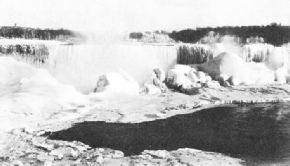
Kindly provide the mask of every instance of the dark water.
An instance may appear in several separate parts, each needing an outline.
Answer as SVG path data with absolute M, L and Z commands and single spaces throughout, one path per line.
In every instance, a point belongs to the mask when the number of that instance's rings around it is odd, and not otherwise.
M 94 147 L 105 147 L 123 151 L 127 155 L 138 155 L 144 150 L 175 150 L 179 148 L 191 148 L 222 153 L 230 156 L 244 159 L 249 163 L 281 163 L 290 161 L 290 110 L 290 103 L 280 103 L 278 104 L 262 104 L 243 106 L 231 105 L 202 110 L 194 113 L 183 115 L 179 115 L 166 119 L 134 124 L 122 123 L 88 122 L 75 124 L 72 128 L 65 130 L 52 133 L 49 137 L 50 139 L 65 140 L 70 141 L 77 140 Z

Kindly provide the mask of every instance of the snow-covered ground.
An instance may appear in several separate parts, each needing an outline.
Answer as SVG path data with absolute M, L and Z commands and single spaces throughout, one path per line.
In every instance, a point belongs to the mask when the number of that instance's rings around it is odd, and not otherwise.
M 244 100 L 250 102 L 283 99 L 287 100 L 289 98 L 290 88 L 286 85 L 270 85 L 245 87 L 210 89 L 204 89 L 201 94 L 192 96 L 171 92 L 164 94 L 148 96 L 149 95 L 137 95 L 106 93 L 100 93 L 84 95 L 76 91 L 74 87 L 61 84 L 44 69 L 39 69 L 7 57 L 0 57 L 1 69 L 0 79 L 1 87 L 0 105 L 1 117 L 1 128 L 0 154 L 11 157 L 2 161 L 9 164 L 17 162 L 26 163 L 39 158 L 42 162 L 55 163 L 75 163 L 77 162 L 66 158 L 60 161 L 54 161 L 54 154 L 60 155 L 64 153 L 72 153 L 58 148 L 47 149 L 51 152 L 48 154 L 36 148 L 38 146 L 47 148 L 51 146 L 59 147 L 70 149 L 74 146 L 86 147 L 83 145 L 71 144 L 66 142 L 62 143 L 57 141 L 49 141 L 38 135 L 44 131 L 54 131 L 66 128 L 77 122 L 90 121 L 99 121 L 133 123 L 152 120 L 169 117 L 178 114 L 184 114 L 200 110 L 207 107 L 211 107 L 224 102 Z M 159 161 L 165 164 L 168 163 L 167 159 L 171 158 L 176 153 L 180 154 L 179 159 L 172 159 L 178 165 L 179 161 L 191 163 L 209 165 L 212 163 L 220 163 L 223 165 L 232 164 L 237 165 L 241 161 L 217 154 L 191 150 L 180 150 L 169 152 L 159 152 L 149 151 L 139 156 L 135 157 L 112 156 L 97 162 L 106 163 L 127 163 L 132 161 L 153 164 L 157 162 L 152 156 L 164 156 Z M 21 158 L 20 155 L 26 155 L 24 149 L 34 151 L 36 156 Z M 84 155 L 89 155 L 92 151 L 86 150 L 87 151 L 77 153 Z M 96 149 L 101 155 L 109 152 Z M 192 158 L 190 161 L 183 161 L 183 157 Z M 110 154 L 116 154 L 116 151 L 110 151 Z M 265 95 L 265 91 L 270 92 Z M 87 162 L 92 161 L 87 158 Z M 200 108 L 195 108 L 199 106 L 203 106 Z
M 80 105 L 88 104 L 88 99 L 82 94 L 76 91 L 73 86 L 63 85 L 50 75 L 47 70 L 39 69 L 9 57 L 0 57 L 0 89 L 1 93 L 0 102 L 1 104 L 0 109 L 3 117 L 6 117 L 0 121 L 9 126 L 3 125 L 2 124 L 1 129 L 6 129 L 16 127 L 12 124 L 17 120 L 16 125 L 29 125 L 26 121 L 28 120 L 27 115 L 37 119 L 44 119 L 63 109 L 70 109 Z
M 34 158 L 39 158 L 43 157 L 40 164 L 44 164 L 43 161 L 58 162 L 52 152 L 59 149 L 60 142 L 55 141 L 52 148 L 47 148 L 48 153 L 36 148 L 49 145 L 46 144 L 38 145 L 39 141 L 32 141 L 35 139 L 46 139 L 38 135 L 43 131 L 54 131 L 66 128 L 77 122 L 90 121 L 99 121 L 131 123 L 135 123 L 170 117 L 177 114 L 184 114 L 200 110 L 207 107 L 212 107 L 221 104 L 242 101 L 248 102 L 283 101 L 289 101 L 290 87 L 286 84 L 239 86 L 228 88 L 223 87 L 217 88 L 202 88 L 200 94 L 191 96 L 171 91 L 167 93 L 154 95 L 150 95 L 114 93 L 81 93 L 80 89 L 91 89 L 95 86 L 98 76 L 110 70 L 115 70 L 123 65 L 126 71 L 134 77 L 139 75 L 138 81 L 147 78 L 155 67 L 159 67 L 165 57 L 166 63 L 161 67 L 168 68 L 174 60 L 173 53 L 168 53 L 168 50 L 157 48 L 148 47 L 150 51 L 142 52 L 145 47 L 137 46 L 130 46 L 118 48 L 112 51 L 103 49 L 103 55 L 96 55 L 92 46 L 86 46 L 82 48 L 66 46 L 63 51 L 63 56 L 58 53 L 54 56 L 54 61 L 49 61 L 52 66 L 45 69 L 37 68 L 9 57 L 0 57 L 0 109 L 1 115 L 0 138 L 0 162 L 5 162 L 10 164 L 16 161 L 29 163 L 28 157 L 20 157 L 27 154 L 23 149 L 28 149 L 34 152 Z M 239 160 L 229 158 L 215 153 L 209 154 L 198 151 L 190 150 L 183 150 L 176 152 L 146 152 L 138 158 L 144 163 L 154 164 L 156 161 L 154 157 L 166 153 L 162 161 L 164 163 L 176 153 L 180 152 L 183 162 L 191 162 L 184 159 L 199 153 L 200 164 L 206 161 L 221 161 L 221 165 L 232 163 L 239 164 Z M 127 163 L 136 159 L 132 158 L 123 158 L 121 154 L 116 162 L 122 162 Z M 62 146 L 68 146 L 69 143 L 65 142 Z M 108 158 L 107 161 L 113 162 L 112 158 Z M 128 55 L 125 51 L 133 51 Z M 69 163 L 75 162 L 67 159 Z M 86 50 L 90 53 L 82 53 Z M 83 144 L 79 147 L 85 147 Z M 101 151 L 100 154 L 106 153 Z M 143 76 L 141 72 L 145 72 Z M 89 92 L 85 90 L 82 92 Z

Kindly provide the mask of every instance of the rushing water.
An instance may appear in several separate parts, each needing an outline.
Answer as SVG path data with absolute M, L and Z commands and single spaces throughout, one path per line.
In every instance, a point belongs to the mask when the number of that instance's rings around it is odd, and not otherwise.
M 249 163 L 261 164 L 270 163 L 282 163 L 290 161 L 290 115 L 289 113 L 290 103 L 280 103 L 278 104 L 262 104 L 243 106 L 231 105 L 207 109 L 185 115 L 178 115 L 165 119 L 139 123 L 117 123 L 95 122 L 87 122 L 75 124 L 73 127 L 66 130 L 55 132 L 50 135 L 50 139 L 56 139 L 72 141 L 77 140 L 94 147 L 105 147 L 123 151 L 127 155 L 138 155 L 144 150 L 156 150 L 160 149 L 171 150 L 175 150 L 179 148 L 193 148 L 208 151 L 218 152 L 235 157 L 241 158 L 245 160 Z

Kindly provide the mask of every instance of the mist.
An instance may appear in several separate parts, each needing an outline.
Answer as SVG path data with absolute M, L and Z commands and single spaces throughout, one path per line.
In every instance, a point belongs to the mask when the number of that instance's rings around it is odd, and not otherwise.
M 165 71 L 169 69 L 172 65 L 176 63 L 176 48 L 173 46 L 164 46 L 162 47 L 150 45 L 132 44 L 101 44 L 103 45 L 95 44 L 89 44 L 83 45 L 60 46 L 55 55 L 50 57 L 49 61 L 51 62 L 49 71 L 62 83 L 72 85 L 79 91 L 83 93 L 87 93 L 92 92 L 96 85 L 98 78 L 108 72 L 118 72 L 122 70 L 126 72 L 139 82 L 140 86 L 142 84 L 150 78 L 155 68 L 159 68 Z

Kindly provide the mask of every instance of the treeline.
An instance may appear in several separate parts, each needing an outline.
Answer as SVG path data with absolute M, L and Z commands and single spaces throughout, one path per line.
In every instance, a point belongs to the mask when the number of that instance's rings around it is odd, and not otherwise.
M 161 30 L 162 31 L 156 30 L 152 32 L 147 31 L 143 33 L 141 32 L 132 32 L 129 34 L 129 38 L 134 39 L 140 39 L 145 36 L 148 35 L 156 34 L 157 35 L 168 35 L 169 33 L 165 31 Z
M 168 36 L 169 33 L 165 31 L 161 31 L 155 30 L 156 31 L 148 32 L 150 31 L 142 32 L 133 32 L 129 34 L 129 38 L 128 39 L 132 41 L 131 39 L 135 40 L 134 41 L 146 43 L 174 43 L 174 40 Z
M 211 32 L 216 35 L 222 36 L 227 35 L 231 35 L 235 36 L 240 39 L 242 43 L 248 43 L 251 39 L 256 38 L 262 39 L 264 41 L 263 42 L 271 44 L 275 46 L 279 46 L 285 43 L 286 43 L 290 42 L 290 26 L 282 26 L 281 24 L 273 23 L 271 25 L 263 26 L 235 26 L 237 27 L 228 26 L 212 28 L 212 27 L 201 28 L 182 30 L 178 32 L 174 31 L 168 35 L 176 41 L 178 41 L 188 43 L 196 43 L 200 41 L 203 37 L 207 35 Z
M 129 34 L 129 38 L 134 39 L 141 39 L 143 36 L 144 35 L 140 32 L 133 32 Z
M 38 29 L 21 27 L 13 26 L 15 27 L 7 26 L 2 26 L 4 27 L 0 27 L 0 37 L 7 38 L 17 38 L 30 39 L 49 40 L 56 40 L 63 41 L 68 40 L 73 38 L 84 39 L 84 36 L 78 32 L 73 31 L 65 29 L 59 29 L 55 30 L 51 29 Z

